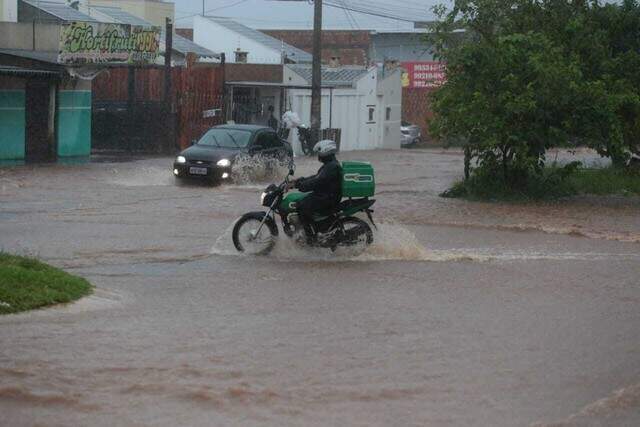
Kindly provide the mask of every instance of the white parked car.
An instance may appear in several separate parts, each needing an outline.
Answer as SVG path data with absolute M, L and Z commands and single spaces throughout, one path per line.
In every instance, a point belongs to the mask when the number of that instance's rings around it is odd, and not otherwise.
M 408 147 L 412 146 L 421 142 L 421 130 L 418 126 L 403 121 L 401 124 L 401 147 Z

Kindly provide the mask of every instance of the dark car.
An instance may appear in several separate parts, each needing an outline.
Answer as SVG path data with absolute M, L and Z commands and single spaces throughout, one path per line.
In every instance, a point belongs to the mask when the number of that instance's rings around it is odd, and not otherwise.
M 191 178 L 204 179 L 213 183 L 222 181 L 230 178 L 233 163 L 240 156 L 248 156 L 282 160 L 292 157 L 292 150 L 290 144 L 286 141 L 282 140 L 272 128 L 255 125 L 222 125 L 211 128 L 195 144 L 179 153 L 174 162 L 173 169 L 174 176 L 179 179 Z

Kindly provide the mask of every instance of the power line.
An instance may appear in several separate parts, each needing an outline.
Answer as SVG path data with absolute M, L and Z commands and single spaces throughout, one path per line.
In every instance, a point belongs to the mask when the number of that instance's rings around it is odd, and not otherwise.
M 215 8 L 204 11 L 205 14 L 218 10 L 233 7 L 246 2 L 250 0 L 240 0 L 232 4 Z M 199 13 L 189 15 L 174 19 L 177 20 L 175 21 L 185 19 L 200 15 Z
M 412 15 L 415 13 L 423 13 L 427 10 L 424 8 L 419 8 L 396 5 L 395 6 L 387 3 L 382 4 L 374 1 L 365 2 L 361 1 L 353 1 L 349 1 L 351 7 L 358 7 L 364 9 L 373 9 L 376 11 L 382 11 L 399 14 L 407 13 Z
M 328 0 L 323 3 L 329 7 L 343 10 L 347 19 L 347 23 L 352 27 L 359 27 L 354 17 L 353 12 L 374 17 L 403 22 L 413 23 L 417 20 L 426 20 L 427 17 L 417 19 L 414 17 L 403 16 L 402 14 L 407 8 L 397 9 L 382 6 L 380 3 L 372 2 L 365 4 L 355 1 L 351 1 L 348 3 L 344 0 Z M 292 21 L 280 20 L 262 20 L 255 18 L 237 17 L 233 19 L 248 21 L 259 22 L 276 22 L 296 24 L 302 23 L 309 24 L 309 20 Z M 206 13 L 233 7 L 246 2 L 250 0 L 240 0 L 231 4 L 207 10 Z M 201 13 L 195 13 L 176 18 L 176 21 L 191 18 Z M 405 1 L 405 3 L 419 5 L 416 3 Z M 417 11 L 422 9 L 408 8 Z M 333 1 L 340 2 L 335 4 Z
M 416 20 L 398 16 L 391 15 L 380 12 L 371 11 L 351 6 L 342 6 L 338 4 L 327 2 L 323 3 L 328 6 L 340 9 L 344 9 L 366 15 L 374 16 L 393 20 L 412 23 Z
M 351 27 L 351 29 L 355 29 L 355 26 L 353 21 L 353 17 L 351 14 L 351 12 L 345 9 L 343 11 L 348 22 Z M 341 4 L 345 5 L 345 4 L 344 0 L 342 0 Z

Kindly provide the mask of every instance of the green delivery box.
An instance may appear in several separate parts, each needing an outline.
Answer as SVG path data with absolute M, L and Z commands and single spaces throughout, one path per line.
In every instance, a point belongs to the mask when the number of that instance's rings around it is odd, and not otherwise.
M 374 196 L 375 190 L 374 170 L 370 163 L 365 162 L 345 161 L 341 163 L 342 169 L 342 196 L 348 198 L 355 198 L 370 197 Z

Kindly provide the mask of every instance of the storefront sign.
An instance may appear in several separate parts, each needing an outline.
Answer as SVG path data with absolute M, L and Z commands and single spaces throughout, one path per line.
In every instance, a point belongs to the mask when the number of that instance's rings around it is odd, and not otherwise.
M 66 64 L 111 63 L 154 63 L 158 57 L 160 41 L 160 27 L 148 27 L 119 24 L 78 22 L 74 22 L 67 24 L 63 24 L 61 29 L 59 57 L 58 62 Z
M 445 64 L 440 62 L 432 61 L 427 62 L 403 62 L 402 66 L 404 70 L 402 74 L 402 86 L 406 88 L 436 88 L 442 85 L 446 81 Z

